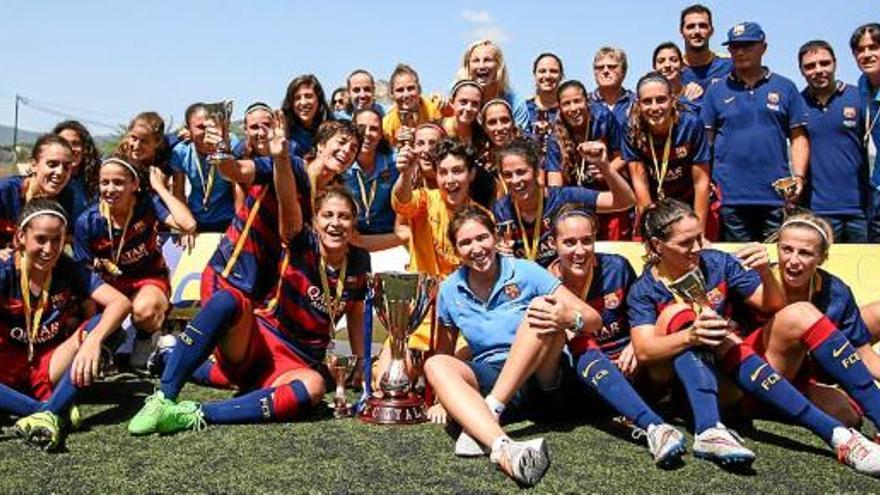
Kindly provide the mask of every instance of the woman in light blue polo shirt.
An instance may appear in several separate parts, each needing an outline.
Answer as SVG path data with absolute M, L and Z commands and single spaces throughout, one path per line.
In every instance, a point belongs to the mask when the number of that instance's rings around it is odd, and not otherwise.
M 510 477 L 523 484 L 532 485 L 540 480 L 549 465 L 546 447 L 542 438 L 520 443 L 510 440 L 499 425 L 498 419 L 505 410 L 507 418 L 525 406 L 528 398 L 548 398 L 548 393 L 558 390 L 562 374 L 560 357 L 567 333 L 591 332 L 601 327 L 600 315 L 562 285 L 559 281 L 534 262 L 501 256 L 496 252 L 495 223 L 484 210 L 466 206 L 454 217 L 449 228 L 449 237 L 463 264 L 442 283 L 437 304 L 439 342 L 454 342 L 453 334 L 460 330 L 471 353 L 470 361 L 464 362 L 450 355 L 434 355 L 425 364 L 426 375 L 445 410 L 465 429 L 456 444 L 456 455 L 477 456 L 491 453 L 491 460 Z M 530 377 L 529 386 L 522 387 Z M 540 401 L 532 400 L 532 407 Z

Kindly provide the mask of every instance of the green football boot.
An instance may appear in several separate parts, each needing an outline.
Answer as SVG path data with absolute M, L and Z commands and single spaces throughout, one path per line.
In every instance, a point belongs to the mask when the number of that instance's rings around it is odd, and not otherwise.
M 46 411 L 42 411 L 19 419 L 13 427 L 13 433 L 20 438 L 27 444 L 49 452 L 57 450 L 61 443 L 62 434 L 59 417 L 53 413 Z
M 128 429 L 129 433 L 136 436 L 153 434 L 158 431 L 158 424 L 162 415 L 164 410 L 175 405 L 173 401 L 166 399 L 161 391 L 158 390 L 145 399 L 145 403 L 141 410 L 131 419 L 128 425 Z
M 186 430 L 197 431 L 203 431 L 208 427 L 200 404 L 193 401 L 182 401 L 167 408 L 164 408 L 157 424 L 158 430 L 161 434 L 171 434 Z

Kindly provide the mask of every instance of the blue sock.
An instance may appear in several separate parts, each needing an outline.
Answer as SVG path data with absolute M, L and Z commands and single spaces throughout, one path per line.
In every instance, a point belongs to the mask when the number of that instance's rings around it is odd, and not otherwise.
M 880 391 L 875 384 L 874 379 L 861 359 L 860 355 L 847 338 L 828 318 L 823 316 L 804 333 L 802 340 L 811 353 L 815 361 L 844 388 L 847 393 L 861 406 L 865 413 L 877 427 L 880 427 Z
M 757 355 L 744 343 L 729 350 L 724 357 L 724 365 L 729 374 L 743 390 L 787 415 L 819 436 L 830 445 L 833 429 L 844 425 L 820 410 L 807 399 L 787 380 L 783 377 L 768 363 Z
M 71 370 L 68 368 L 63 374 L 61 379 L 53 388 L 53 392 L 45 404 L 42 409 L 53 413 L 60 416 L 64 411 L 71 406 L 78 392 L 77 388 L 73 383 L 71 377 Z
M 206 421 L 211 424 L 247 424 L 267 422 L 285 421 L 293 419 L 299 411 L 310 405 L 310 396 L 304 384 L 297 379 L 288 384 L 273 388 L 259 389 L 229 400 L 203 404 L 202 408 Z
M 694 351 L 688 350 L 678 355 L 673 362 L 675 371 L 687 394 L 694 418 L 694 431 L 697 435 L 709 428 L 715 427 L 721 421 L 718 406 L 718 385 L 714 367 L 700 359 Z
M 18 416 L 27 416 L 40 410 L 42 403 L 39 401 L 12 388 L 4 384 L 0 384 L 0 410 L 6 411 Z
M 178 341 L 169 356 L 161 378 L 160 389 L 167 399 L 176 400 L 180 390 L 196 368 L 211 354 L 218 340 L 222 334 L 236 318 L 240 308 L 236 299 L 229 291 L 221 290 L 214 294 L 195 317 L 177 337 Z
M 190 377 L 190 381 L 194 383 L 206 386 L 211 386 L 211 371 L 215 364 L 211 359 L 207 359 L 195 369 Z
M 645 430 L 652 424 L 658 425 L 664 422 L 643 400 L 619 370 L 602 351 L 595 349 L 589 349 L 580 356 L 577 363 L 577 373 L 581 382 L 592 389 L 619 412 Z

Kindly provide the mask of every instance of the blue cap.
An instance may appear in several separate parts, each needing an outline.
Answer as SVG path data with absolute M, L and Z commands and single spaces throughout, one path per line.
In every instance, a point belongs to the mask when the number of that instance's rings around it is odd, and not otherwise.
M 733 43 L 765 42 L 765 34 L 760 25 L 753 22 L 742 22 L 734 25 L 727 33 L 727 41 L 721 44 L 726 45 Z

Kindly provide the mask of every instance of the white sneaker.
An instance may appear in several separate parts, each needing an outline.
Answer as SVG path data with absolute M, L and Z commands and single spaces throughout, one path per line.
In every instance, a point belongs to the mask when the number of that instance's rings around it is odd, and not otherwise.
M 478 457 L 488 455 L 491 449 L 483 446 L 465 431 L 463 429 L 456 441 L 454 451 L 455 455 L 462 457 Z
M 647 438 L 649 450 L 653 457 L 656 465 L 664 468 L 672 466 L 680 462 L 682 457 L 686 451 L 685 439 L 682 433 L 671 425 L 665 423 L 658 425 L 649 425 L 647 432 Z
M 838 460 L 842 463 L 848 465 L 858 472 L 876 477 L 880 477 L 880 446 L 872 442 L 855 429 L 849 429 L 850 437 L 847 441 L 838 445 L 837 450 Z
M 693 448 L 693 452 L 695 457 L 716 462 L 724 466 L 738 466 L 747 467 L 751 465 L 756 457 L 753 452 L 742 445 L 742 439 L 734 432 L 719 422 L 716 427 L 710 428 L 695 436 Z
M 532 486 L 542 479 L 550 464 L 548 448 L 543 438 L 523 442 L 513 441 L 509 439 L 503 439 L 497 449 L 493 449 L 490 460 L 510 477 L 522 485 L 527 486 Z

